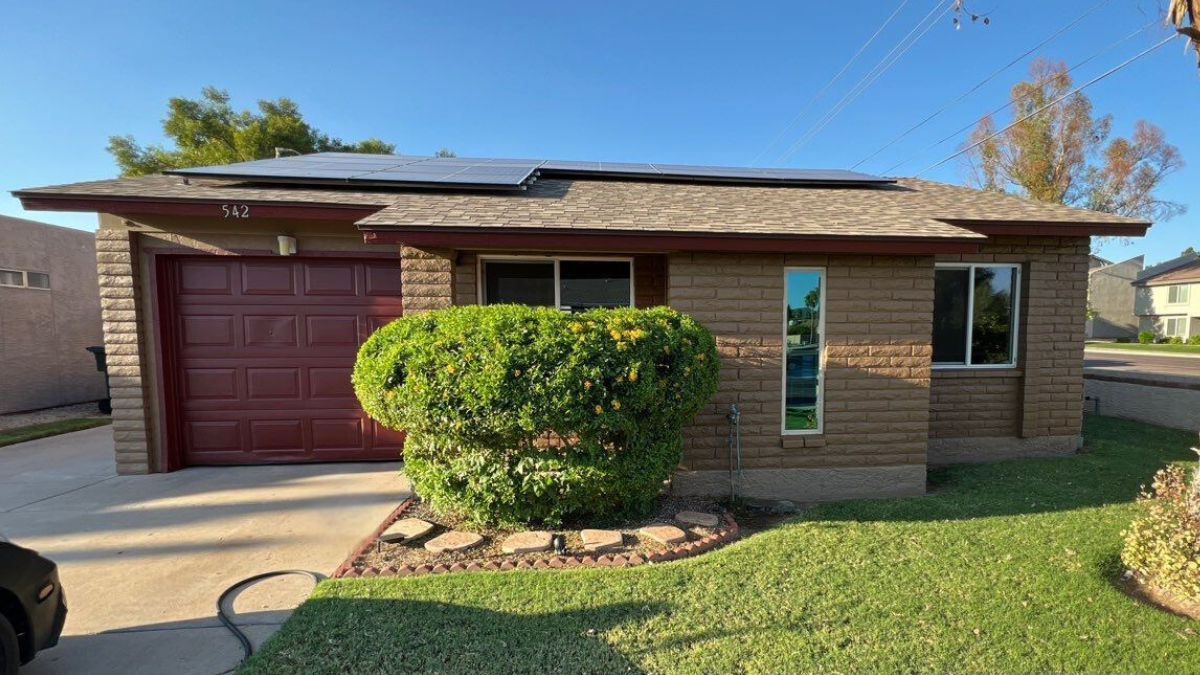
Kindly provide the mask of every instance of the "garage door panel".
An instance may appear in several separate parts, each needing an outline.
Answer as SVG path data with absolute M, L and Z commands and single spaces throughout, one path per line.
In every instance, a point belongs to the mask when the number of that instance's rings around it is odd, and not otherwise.
M 360 292 L 358 280 L 358 270 L 354 264 L 328 263 L 304 263 L 305 295 L 314 296 L 357 296 Z
M 398 265 L 379 263 L 369 264 L 365 266 L 366 294 L 370 296 L 401 297 L 401 273 Z
M 295 263 L 287 262 L 262 261 L 258 262 L 247 262 L 242 265 L 241 284 L 242 295 L 296 295 L 295 270 Z
M 303 455 L 308 453 L 304 430 L 304 420 L 297 418 L 292 419 L 251 419 L 248 424 L 249 434 L 249 453 L 285 453 L 297 455 Z
M 245 369 L 247 388 L 245 397 L 250 400 L 277 400 L 281 399 L 300 400 L 303 395 L 301 384 L 301 369 L 297 367 L 252 367 Z
M 308 369 L 309 399 L 332 399 L 356 401 L 351 381 L 352 367 L 316 367 Z
M 364 447 L 363 424 L 363 418 L 358 417 L 341 419 L 311 419 L 312 446 L 315 452 L 330 451 L 352 451 Z
M 175 262 L 175 293 L 170 297 L 179 328 L 174 345 L 174 367 L 181 375 L 176 409 L 180 441 L 186 464 L 212 464 L 395 459 L 403 446 L 403 434 L 380 428 L 362 412 L 354 395 L 350 379 L 359 344 L 374 330 L 402 315 L 398 261 L 363 261 L 237 258 L 219 260 L 188 258 Z
M 178 293 L 182 295 L 192 295 L 196 294 L 211 295 L 233 295 L 231 263 L 227 261 L 213 260 L 189 260 L 180 262 L 178 268 Z
M 185 434 L 184 443 L 192 454 L 233 453 L 240 453 L 243 443 L 241 430 L 242 424 L 240 420 L 188 420 L 184 426 Z
M 230 313 L 210 316 L 187 316 L 181 317 L 180 326 L 180 332 L 182 343 L 185 348 L 196 346 L 213 346 L 234 347 L 236 340 L 234 318 Z
M 184 368 L 183 373 L 183 379 L 184 393 L 187 398 L 194 400 L 204 400 L 221 399 L 229 401 L 239 399 L 239 388 L 236 368 Z
M 356 315 L 342 315 L 318 316 L 308 315 L 306 319 L 306 336 L 308 347 L 356 347 L 360 342 L 360 317 Z
M 293 315 L 259 315 L 243 315 L 243 331 L 244 347 L 294 347 L 299 344 L 297 316 Z

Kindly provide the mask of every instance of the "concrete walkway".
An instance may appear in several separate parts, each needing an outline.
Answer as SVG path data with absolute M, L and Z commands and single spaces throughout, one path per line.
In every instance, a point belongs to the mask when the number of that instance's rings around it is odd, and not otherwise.
M 147 476 L 115 476 L 110 428 L 104 427 L 0 448 L 0 531 L 18 544 L 37 550 L 58 563 L 70 611 L 61 644 L 39 655 L 21 675 L 64 673 L 84 675 L 215 675 L 235 670 L 241 655 L 237 641 L 215 620 L 215 602 L 222 589 L 243 578 L 273 569 L 300 568 L 327 574 L 408 494 L 408 485 L 399 474 L 400 463 L 200 468 Z M 307 596 L 311 583 L 299 577 L 266 581 L 241 594 L 233 603 L 239 622 L 258 644 L 275 631 L 293 608 Z

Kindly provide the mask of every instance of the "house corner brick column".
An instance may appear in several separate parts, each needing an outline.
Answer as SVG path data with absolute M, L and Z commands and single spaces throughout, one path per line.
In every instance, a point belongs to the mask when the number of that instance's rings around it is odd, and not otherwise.
M 455 284 L 455 262 L 456 252 L 448 249 L 425 249 L 402 245 L 400 250 L 403 309 L 405 314 L 415 314 L 450 306 L 454 304 Z
M 145 474 L 155 470 L 150 439 L 148 414 L 149 406 L 144 386 L 147 382 L 141 289 L 135 239 L 129 231 L 122 229 L 99 229 L 95 234 L 104 337 L 112 403 L 112 427 L 117 471 L 121 474 Z
M 1077 438 L 1081 432 L 1083 385 L 1083 349 L 1086 318 L 1089 241 L 1086 237 L 1058 238 L 1030 238 L 1027 245 L 1030 260 L 1026 267 L 1027 285 L 1022 363 L 1024 374 L 1020 435 L 1025 438 L 1044 437 Z

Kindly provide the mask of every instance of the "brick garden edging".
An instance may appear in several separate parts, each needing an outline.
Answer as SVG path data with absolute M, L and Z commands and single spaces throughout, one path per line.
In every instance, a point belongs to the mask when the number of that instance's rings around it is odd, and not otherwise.
M 458 561 L 451 563 L 391 566 L 385 568 L 369 567 L 360 570 L 354 567 L 354 562 L 367 552 L 381 534 L 396 521 L 417 500 L 408 498 L 383 520 L 373 533 L 361 541 L 344 561 L 329 577 L 336 578 L 402 577 L 463 572 L 494 571 L 505 571 L 517 569 L 557 569 L 587 567 L 632 567 L 649 563 L 658 563 L 694 557 L 740 538 L 739 526 L 730 513 L 723 514 L 725 527 L 701 539 L 647 554 L 608 554 L 508 560 L 500 561 Z

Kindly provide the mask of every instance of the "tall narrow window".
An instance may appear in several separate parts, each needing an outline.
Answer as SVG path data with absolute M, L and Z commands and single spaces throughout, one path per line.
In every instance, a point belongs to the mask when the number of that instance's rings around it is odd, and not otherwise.
M 1017 313 L 1019 298 L 1019 267 L 1015 265 L 949 265 L 939 267 L 935 272 L 933 334 L 933 364 L 938 365 L 983 366 L 1013 366 L 1016 362 Z
M 784 365 L 784 393 L 783 428 L 784 432 L 817 431 L 821 430 L 823 401 L 821 359 L 823 344 L 823 271 L 815 269 L 787 269 L 785 274 Z

